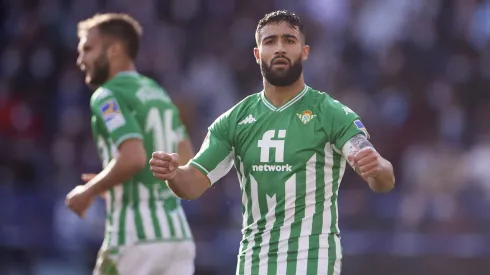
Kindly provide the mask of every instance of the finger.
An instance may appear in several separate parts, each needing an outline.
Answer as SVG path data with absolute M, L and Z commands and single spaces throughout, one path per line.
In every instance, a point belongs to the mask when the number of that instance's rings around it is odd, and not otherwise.
M 356 161 L 356 163 L 360 166 L 361 166 L 372 163 L 377 163 L 377 156 L 374 154 L 370 155 L 368 155 Z
M 376 176 L 376 175 L 379 171 L 379 170 L 378 166 L 374 166 L 376 167 L 370 169 L 366 171 L 361 173 L 361 176 L 365 178 L 367 177 L 371 177 Z
M 359 169 L 360 173 L 364 173 L 369 171 L 378 166 L 378 164 L 376 163 L 371 162 L 361 166 L 359 166 Z
M 149 169 L 151 170 L 151 171 L 155 173 L 166 174 L 170 173 L 173 171 L 169 168 L 165 167 L 153 167 Z
M 355 153 L 350 153 L 352 154 L 349 154 L 347 158 L 348 162 L 351 166 L 354 166 L 355 164 Z
M 356 153 L 355 158 L 357 161 L 361 159 L 366 156 L 370 155 L 370 154 L 374 153 L 374 149 L 370 147 L 367 147 L 362 149 Z
M 170 154 L 172 160 L 171 161 L 169 167 L 171 171 L 172 171 L 179 166 L 179 161 L 178 163 L 179 157 L 179 155 L 175 153 L 171 153 L 173 154 Z
M 167 161 L 159 160 L 155 159 L 152 159 L 150 163 L 150 168 L 153 167 L 167 168 L 169 167 L 169 163 L 171 162 Z
M 159 160 L 167 161 L 171 161 L 172 159 L 172 157 L 168 154 L 164 152 L 160 151 L 157 151 L 152 153 L 152 158 Z

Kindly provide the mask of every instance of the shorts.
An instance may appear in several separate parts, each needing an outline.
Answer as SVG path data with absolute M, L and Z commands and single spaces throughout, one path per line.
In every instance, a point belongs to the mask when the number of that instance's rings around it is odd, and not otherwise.
M 96 265 L 93 271 L 93 275 L 173 275 L 177 274 L 182 275 L 189 275 L 194 274 L 195 268 L 194 263 L 196 251 L 195 244 L 190 241 L 184 241 L 180 242 L 165 242 L 151 243 L 123 246 L 113 249 L 100 250 L 97 257 Z

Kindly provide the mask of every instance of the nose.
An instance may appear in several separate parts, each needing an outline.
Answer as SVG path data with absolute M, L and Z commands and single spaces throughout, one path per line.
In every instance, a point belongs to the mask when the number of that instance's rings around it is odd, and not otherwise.
M 83 56 L 79 55 L 76 61 L 77 66 L 79 66 L 79 68 L 82 64 L 82 57 Z
M 284 45 L 282 42 L 283 41 L 279 41 L 276 45 L 276 49 L 275 54 L 280 55 L 282 55 L 286 53 Z

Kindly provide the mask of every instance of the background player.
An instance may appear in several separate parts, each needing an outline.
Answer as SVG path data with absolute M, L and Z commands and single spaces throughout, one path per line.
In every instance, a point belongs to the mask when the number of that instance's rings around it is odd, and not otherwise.
M 105 239 L 99 254 L 93 274 L 129 274 L 133 275 L 162 274 L 193 274 L 194 268 L 195 247 L 190 230 L 179 200 L 170 192 L 165 184 L 154 179 L 147 163 L 149 153 L 156 150 L 173 151 L 178 150 L 183 165 L 192 157 L 193 151 L 185 130 L 180 121 L 178 111 L 164 90 L 154 81 L 136 72 L 134 62 L 138 52 L 141 29 L 139 23 L 126 14 L 99 14 L 78 24 L 79 45 L 79 57 L 77 61 L 80 68 L 86 75 L 85 80 L 88 85 L 96 90 L 91 98 L 92 124 L 93 137 L 98 147 L 104 168 L 98 175 L 84 175 L 83 179 L 89 182 L 75 188 L 67 195 L 66 204 L 76 213 L 82 217 L 96 196 L 106 192 L 107 218 Z
M 286 11 L 278 11 L 267 15 L 259 22 L 256 33 L 257 46 L 254 50 L 254 55 L 263 75 L 264 90 L 246 98 L 216 120 L 211 126 L 200 151 L 188 165 L 179 166 L 179 155 L 156 151 L 150 161 L 152 171 L 156 177 L 167 181 L 170 188 L 179 196 L 186 199 L 196 199 L 210 186 L 226 174 L 234 163 L 239 175 L 242 194 L 243 236 L 238 257 L 237 274 L 339 274 L 341 267 L 341 253 L 338 220 L 337 200 L 339 185 L 345 170 L 346 159 L 373 191 L 388 191 L 393 188 L 395 180 L 391 163 L 380 156 L 368 140 L 369 135 L 359 118 L 353 111 L 328 95 L 315 90 L 305 85 L 302 73 L 302 64 L 308 57 L 309 52 L 300 18 L 294 14 Z

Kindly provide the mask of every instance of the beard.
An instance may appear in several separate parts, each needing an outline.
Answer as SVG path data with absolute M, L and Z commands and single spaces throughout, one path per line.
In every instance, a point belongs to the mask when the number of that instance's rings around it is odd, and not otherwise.
M 106 54 L 102 53 L 95 61 L 93 65 L 92 71 L 88 79 L 87 84 L 92 87 L 96 88 L 100 86 L 108 80 L 109 76 L 109 62 Z
M 274 86 L 278 86 L 282 87 L 291 85 L 298 80 L 302 73 L 302 65 L 301 56 L 293 62 L 289 59 L 283 56 L 279 56 L 271 60 L 271 64 L 270 66 L 265 62 L 262 59 L 260 63 L 261 75 L 265 78 L 267 82 Z M 273 63 L 277 58 L 281 58 L 289 60 L 289 68 L 274 71 L 272 67 L 273 67 Z

